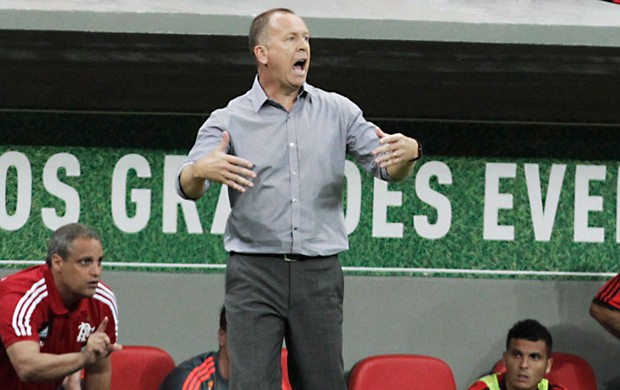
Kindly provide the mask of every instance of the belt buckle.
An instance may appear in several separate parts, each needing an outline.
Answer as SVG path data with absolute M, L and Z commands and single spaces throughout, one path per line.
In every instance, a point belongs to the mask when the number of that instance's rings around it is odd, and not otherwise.
M 284 254 L 284 256 L 283 256 L 285 261 L 288 262 L 297 262 L 297 260 L 296 259 L 290 258 L 289 259 L 288 254 Z

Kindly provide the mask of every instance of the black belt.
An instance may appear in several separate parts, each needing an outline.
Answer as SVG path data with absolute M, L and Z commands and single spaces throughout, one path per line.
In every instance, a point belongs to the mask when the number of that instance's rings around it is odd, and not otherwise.
M 285 254 L 263 253 L 248 253 L 234 252 L 230 252 L 230 255 L 236 255 L 258 257 L 271 257 L 280 258 L 288 262 L 292 262 L 314 260 L 319 260 L 324 259 L 335 256 L 337 255 L 317 256 L 310 256 L 299 254 Z

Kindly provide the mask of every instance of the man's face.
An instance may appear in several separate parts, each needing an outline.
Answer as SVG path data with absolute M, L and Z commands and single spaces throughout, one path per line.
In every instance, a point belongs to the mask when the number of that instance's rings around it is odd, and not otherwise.
M 552 360 L 548 355 L 547 348 L 544 340 L 532 341 L 524 339 L 511 339 L 508 350 L 504 353 L 504 361 L 506 368 L 506 384 L 508 390 L 534 390 L 543 377 L 551 368 Z
M 267 67 L 270 77 L 280 85 L 278 86 L 286 91 L 297 90 L 302 86 L 306 79 L 310 63 L 310 54 L 309 31 L 304 21 L 296 15 L 285 13 L 277 13 L 271 16 L 269 27 L 269 31 L 265 45 L 267 57 Z
M 55 283 L 65 304 L 69 305 L 85 297 L 90 297 L 94 295 L 102 272 L 103 249 L 99 240 L 87 238 L 76 238 L 70 246 L 71 252 L 65 260 L 56 254 L 52 256 L 52 267 Z

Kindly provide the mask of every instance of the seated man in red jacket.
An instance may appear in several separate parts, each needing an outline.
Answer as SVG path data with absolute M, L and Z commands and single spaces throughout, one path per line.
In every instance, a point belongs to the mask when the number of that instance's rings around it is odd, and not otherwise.
M 55 231 L 49 241 L 46 264 L 31 267 L 0 279 L 0 385 L 1 389 L 24 390 L 55 390 L 67 375 L 85 368 L 85 389 L 110 389 L 111 373 L 110 354 L 122 347 L 116 344 L 117 335 L 118 314 L 115 296 L 108 286 L 101 281 L 103 250 L 100 238 L 93 229 L 74 223 L 62 227 Z
M 225 308 L 223 306 L 220 312 L 218 336 L 219 347 L 218 351 L 208 352 L 200 354 L 183 362 L 168 374 L 164 381 L 160 386 L 160 390 L 228 390 L 230 373 L 229 368 L 229 359 L 227 343 L 227 335 L 226 331 L 227 325 Z M 287 373 L 283 371 L 282 386 L 282 390 L 291 390 Z
M 506 371 L 502 373 L 495 373 L 481 378 L 472 384 L 468 390 L 566 390 L 563 386 L 552 383 L 543 376 L 550 371 L 552 364 L 551 354 L 552 350 L 552 338 L 547 329 L 536 320 L 528 319 L 516 323 L 510 330 L 507 337 L 506 350 L 503 355 Z
M 160 390 L 180 390 L 184 389 L 195 390 L 227 390 L 229 378 L 229 362 L 226 338 L 226 326 L 227 328 L 224 306 L 220 312 L 218 336 L 219 347 L 218 351 L 206 352 L 189 359 L 179 365 L 169 373 L 160 387 Z

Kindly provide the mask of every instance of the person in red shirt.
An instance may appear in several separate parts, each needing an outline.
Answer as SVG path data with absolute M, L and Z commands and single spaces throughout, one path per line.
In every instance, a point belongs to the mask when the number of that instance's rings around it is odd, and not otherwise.
M 118 332 L 118 311 L 114 293 L 100 278 L 102 271 L 103 249 L 101 240 L 94 230 L 82 224 L 75 223 L 61 227 L 53 233 L 49 241 L 46 264 L 31 267 L 0 279 L 0 382 L 3 388 L 15 390 L 56 390 L 65 377 L 83 369 L 85 373 L 84 384 L 86 389 L 110 389 L 111 374 L 110 353 L 123 348 L 116 343 Z
M 517 322 L 508 333 L 506 344 L 506 350 L 503 355 L 504 364 L 506 368 L 505 372 L 494 373 L 481 378 L 469 386 L 468 390 L 567 390 L 563 386 L 548 380 L 544 376 L 550 372 L 553 361 L 551 356 L 552 348 L 552 336 L 544 326 L 532 318 Z
M 220 311 L 218 336 L 219 348 L 217 351 L 206 352 L 193 357 L 183 362 L 174 369 L 168 374 L 159 388 L 159 390 L 228 390 L 229 386 L 229 360 L 227 344 L 227 336 L 226 332 L 227 326 L 225 309 L 223 306 Z
M 218 351 L 205 352 L 184 361 L 169 373 L 160 386 L 159 390 L 229 390 L 230 362 L 228 353 L 227 334 L 227 324 L 225 308 L 222 306 L 219 317 L 219 324 L 218 337 L 219 347 Z M 282 390 L 291 390 L 291 386 L 289 382 L 288 374 L 283 366 L 282 379 Z
M 605 329 L 611 334 L 620 340 L 620 274 L 617 274 L 616 276 L 606 282 L 600 290 L 596 294 L 592 302 L 590 309 L 590 315 Z

